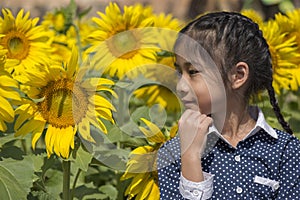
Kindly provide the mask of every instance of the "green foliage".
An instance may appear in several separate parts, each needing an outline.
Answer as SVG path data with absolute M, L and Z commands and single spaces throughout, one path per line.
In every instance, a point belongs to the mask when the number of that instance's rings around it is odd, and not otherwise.
M 145 106 L 146 102 L 134 98 L 132 94 L 136 89 L 149 85 L 160 84 L 156 81 L 147 79 L 141 76 L 134 81 L 126 80 L 114 80 L 116 83 L 114 89 L 120 98 L 112 100 L 117 111 L 113 113 L 116 123 L 112 124 L 104 122 L 109 134 L 105 134 L 91 126 L 91 135 L 95 139 L 95 143 L 90 142 L 76 136 L 75 147 L 67 160 L 71 162 L 70 179 L 71 184 L 70 189 L 71 197 L 78 200 L 87 199 L 112 200 L 119 200 L 124 199 L 124 193 L 131 180 L 120 181 L 120 178 L 125 170 L 129 155 L 132 150 L 138 147 L 149 144 L 139 127 L 144 125 L 140 119 L 145 118 L 157 125 L 160 129 L 171 127 L 172 123 L 177 120 L 180 113 L 166 113 L 158 104 L 151 107 Z M 8 124 L 8 131 L 5 133 L 0 133 L 0 199 L 11 200 L 19 199 L 40 200 L 47 200 L 62 199 L 63 179 L 64 172 L 62 168 L 62 162 L 67 161 L 54 155 L 48 158 L 45 151 L 45 145 L 41 139 L 35 150 L 31 150 L 31 139 L 30 134 L 20 139 L 14 137 L 13 128 L 13 124 Z M 300 139 L 300 91 L 294 92 L 282 91 L 282 95 L 278 96 L 280 105 L 282 112 L 294 131 L 296 136 Z M 80 19 L 88 13 L 92 8 L 90 7 L 77 14 L 77 8 L 74 0 L 71 0 L 69 6 L 56 11 L 65 14 L 65 29 L 61 32 L 64 33 L 72 26 L 76 26 L 72 23 L 76 14 Z M 257 101 L 257 105 L 262 108 L 268 122 L 275 128 L 282 129 L 275 116 L 266 94 L 262 94 L 259 101 Z M 274 4 L 285 5 L 285 10 L 289 5 L 290 0 L 262 0 L 262 2 L 269 5 Z M 174 56 L 171 52 L 165 51 L 157 52 L 157 56 L 164 57 Z
M 29 156 L 23 156 L 25 157 L 21 160 L 17 160 L 9 158 L 7 159 L 3 159 L 0 163 L 0 190 L 1 198 L 4 199 L 26 199 L 26 197 L 29 192 L 32 185 L 32 181 L 34 177 L 34 168 L 33 159 Z M 25 171 L 26 173 L 23 172 Z
M 263 5 L 268 6 L 278 6 L 278 8 L 281 12 L 285 13 L 287 11 L 295 9 L 295 7 L 292 0 L 260 0 Z M 245 9 L 246 8 L 251 8 L 252 6 L 255 2 L 254 0 L 246 0 L 243 5 Z
M 281 113 L 283 114 L 284 118 L 289 124 L 293 131 L 295 136 L 299 138 L 300 138 L 300 111 L 299 113 L 300 107 L 300 91 L 294 92 L 286 91 L 282 91 L 280 96 L 276 97 L 278 98 L 278 102 L 281 109 Z M 283 129 L 279 123 L 275 115 L 272 107 L 269 102 L 269 98 L 267 94 L 264 94 L 260 97 L 261 99 L 258 104 L 258 106 L 262 109 L 268 123 L 273 127 L 278 129 L 283 130 Z

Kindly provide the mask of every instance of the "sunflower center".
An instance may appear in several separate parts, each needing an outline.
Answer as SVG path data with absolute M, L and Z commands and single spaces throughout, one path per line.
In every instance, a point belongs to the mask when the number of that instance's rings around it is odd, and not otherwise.
M 85 115 L 87 110 L 88 104 L 88 100 L 86 96 L 86 91 L 84 90 L 78 85 L 71 80 L 67 79 L 62 79 L 54 82 L 50 82 L 47 86 L 45 86 L 42 90 L 41 94 L 44 100 L 38 104 L 41 113 L 44 118 L 47 122 L 55 127 L 60 128 L 64 128 L 69 126 L 73 126 L 79 123 Z
M 139 44 L 138 34 L 134 31 L 130 30 L 132 31 L 127 31 L 118 33 L 108 40 L 107 43 L 111 53 L 116 57 L 120 57 L 124 59 L 128 59 L 133 57 L 138 49 L 140 45 Z
M 8 48 L 8 58 L 21 60 L 27 57 L 27 56 L 29 52 L 29 42 L 27 38 L 21 33 L 17 31 L 10 31 L 2 40 L 2 44 L 7 50 Z

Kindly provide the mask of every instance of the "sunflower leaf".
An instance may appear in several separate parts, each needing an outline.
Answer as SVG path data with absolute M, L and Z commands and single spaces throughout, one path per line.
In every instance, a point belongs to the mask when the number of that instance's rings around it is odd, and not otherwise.
M 100 191 L 107 195 L 111 200 L 116 200 L 118 195 L 118 192 L 116 188 L 111 185 L 104 185 L 100 187 L 99 190 Z
M 90 153 L 86 151 L 80 146 L 76 152 L 76 154 L 72 154 L 74 155 L 70 158 L 71 162 L 72 160 L 75 166 L 76 166 L 82 170 L 86 172 L 88 169 L 89 163 L 91 162 L 93 155 Z
M 9 142 L 11 142 L 17 140 L 17 138 L 13 135 L 15 134 L 8 133 L 10 134 L 6 133 L 3 133 L 0 137 L 0 147 L 1 147 L 5 144 Z
M 0 190 L 1 198 L 4 199 L 26 199 L 27 195 L 30 191 L 30 189 L 32 186 L 34 174 L 34 166 L 32 158 L 28 156 L 24 156 L 24 160 L 14 160 L 10 158 L 8 159 L 4 159 L 0 163 Z M 26 173 L 24 173 L 24 169 L 26 169 Z
M 63 177 L 63 172 L 62 172 L 58 170 L 52 169 L 48 169 L 45 174 L 45 186 L 47 190 L 47 194 L 48 193 L 56 199 L 60 199 L 60 194 L 62 189 Z
M 92 6 L 89 7 L 78 14 L 79 19 L 83 18 L 85 16 L 92 10 Z
M 87 183 L 87 184 L 79 186 L 80 187 L 75 188 L 74 193 L 74 197 L 76 197 L 76 199 L 106 199 L 109 197 L 105 194 L 101 194 L 97 188 L 91 183 Z
M 45 191 L 34 191 L 30 193 L 35 197 L 40 200 L 55 200 L 55 198 L 49 194 L 44 192 Z

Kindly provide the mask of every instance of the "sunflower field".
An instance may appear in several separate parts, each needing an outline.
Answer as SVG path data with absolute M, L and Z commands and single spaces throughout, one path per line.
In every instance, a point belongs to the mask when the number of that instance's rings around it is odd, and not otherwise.
M 88 8 L 79 14 L 75 2 L 71 0 L 68 6 L 49 11 L 40 19 L 31 17 L 30 12 L 21 9 L 15 14 L 8 8 L 2 7 L 0 19 L 0 195 L 3 200 L 38 199 L 101 199 L 106 200 L 137 199 L 159 200 L 159 194 L 156 161 L 157 151 L 163 143 L 176 136 L 177 130 L 177 122 L 182 112 L 182 106 L 176 95 L 175 88 L 177 78 L 174 65 L 173 45 L 176 39 L 178 31 L 187 23 L 165 13 L 155 14 L 151 7 L 139 4 L 121 7 L 115 3 L 109 3 L 103 12 L 97 12 L 95 17 L 87 17 Z M 294 9 L 283 13 L 277 13 L 272 19 L 264 20 L 255 10 L 243 10 L 240 12 L 257 22 L 270 47 L 273 66 L 273 85 L 283 114 L 299 139 L 300 135 L 300 9 Z M 267 94 L 262 93 L 255 102 L 264 112 L 267 120 L 273 127 L 281 129 L 269 103 Z

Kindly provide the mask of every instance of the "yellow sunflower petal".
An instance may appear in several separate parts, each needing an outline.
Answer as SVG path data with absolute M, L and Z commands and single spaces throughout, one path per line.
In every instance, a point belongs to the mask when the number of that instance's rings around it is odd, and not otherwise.
M 136 155 L 146 154 L 146 153 L 154 151 L 154 147 L 150 146 L 146 145 L 148 146 L 144 146 L 138 147 L 133 150 L 132 150 L 130 154 L 138 154 Z
M 153 179 L 149 179 L 142 192 L 141 191 L 141 195 L 140 199 L 145 199 L 149 196 L 152 189 L 155 184 Z
M 146 178 L 148 174 L 146 173 L 147 174 L 141 173 L 140 173 L 136 175 L 133 179 L 130 185 L 131 186 L 128 186 L 125 192 L 125 194 L 129 195 L 130 194 L 134 196 L 138 194 L 138 193 L 142 191 L 143 187 L 144 183 L 145 185 Z
M 148 197 L 148 200 L 158 200 L 160 197 L 160 193 L 159 188 L 157 184 L 158 183 L 154 183 L 151 189 L 151 191 Z
M 41 121 L 37 121 L 39 122 L 35 122 L 35 126 L 36 126 L 34 130 L 33 129 L 32 138 L 32 148 L 35 149 L 36 143 L 42 134 L 45 127 L 45 122 Z
M 74 47 L 73 46 L 71 57 L 68 63 L 67 64 L 67 76 L 68 78 L 72 78 L 74 75 L 77 69 L 78 59 L 78 52 L 76 48 Z
M 7 126 L 4 121 L 0 119 L 0 131 L 4 131 L 3 132 L 7 130 Z
M 50 156 L 53 152 L 53 148 L 55 140 L 56 132 L 56 128 L 55 128 L 50 125 L 49 124 L 47 131 L 46 130 L 45 140 L 46 148 L 48 157 L 50 157 Z
M 14 126 L 14 130 L 20 129 L 19 128 L 28 118 L 29 120 L 32 115 L 33 114 L 28 113 L 29 108 L 30 110 L 29 106 L 30 106 L 28 103 L 27 105 L 23 105 L 23 106 L 18 108 L 19 110 L 20 111 L 20 108 L 24 108 L 24 112 L 20 113 L 20 112 L 16 111 L 16 114 L 20 114 L 19 115 L 16 120 Z
M 64 138 L 65 130 L 64 128 L 56 128 L 56 132 L 57 131 L 55 135 L 54 148 L 54 150 L 55 154 L 59 156 L 63 156 L 62 153 L 63 147 L 61 145 L 61 140 L 65 139 Z
M 40 127 L 41 125 L 42 127 L 43 122 L 37 121 L 33 119 L 31 119 L 31 120 L 22 126 L 21 127 L 21 128 L 16 131 L 15 135 L 16 137 L 22 135 L 24 136 L 25 135 L 28 133 L 32 132 L 35 128 L 36 130 L 36 126 Z
M 89 122 L 85 117 L 80 124 L 79 122 L 78 129 L 80 134 L 85 140 L 95 143 L 95 141 L 90 134 L 90 124 Z
M 137 75 L 139 73 L 128 73 L 138 65 L 156 61 L 156 53 L 153 48 L 149 48 L 143 51 L 146 52 L 152 52 L 147 54 L 149 57 L 141 56 L 147 53 L 141 53 L 142 45 L 152 43 L 152 40 L 146 41 L 142 38 L 148 37 L 148 33 L 145 33 L 139 29 L 142 28 L 154 25 L 153 13 L 149 11 L 149 9 L 140 5 L 130 6 L 124 6 L 123 13 L 116 3 L 112 3 L 105 8 L 105 13 L 98 12 L 99 18 L 93 18 L 93 20 L 97 25 L 97 30 L 91 33 L 88 37 L 92 44 L 92 46 L 87 49 L 87 53 L 96 53 L 92 58 L 93 62 L 105 68 L 104 73 L 108 74 L 113 77 L 116 76 L 121 79 L 124 75 L 131 76 Z M 95 49 L 105 49 L 100 51 Z
M 147 138 L 148 141 L 157 143 L 161 143 L 165 141 L 165 137 L 163 133 L 161 131 L 156 125 L 144 118 L 141 118 L 142 121 L 149 127 L 150 131 L 142 127 L 139 127 L 142 132 L 144 133 Z
M 60 155 L 61 153 L 62 157 L 67 158 L 69 157 L 69 152 L 71 144 L 74 143 L 74 131 L 73 127 L 69 126 L 71 127 L 64 128 L 66 129 L 61 129 L 61 133 L 65 134 L 64 135 L 63 139 L 62 139 L 58 142 L 60 142 Z

